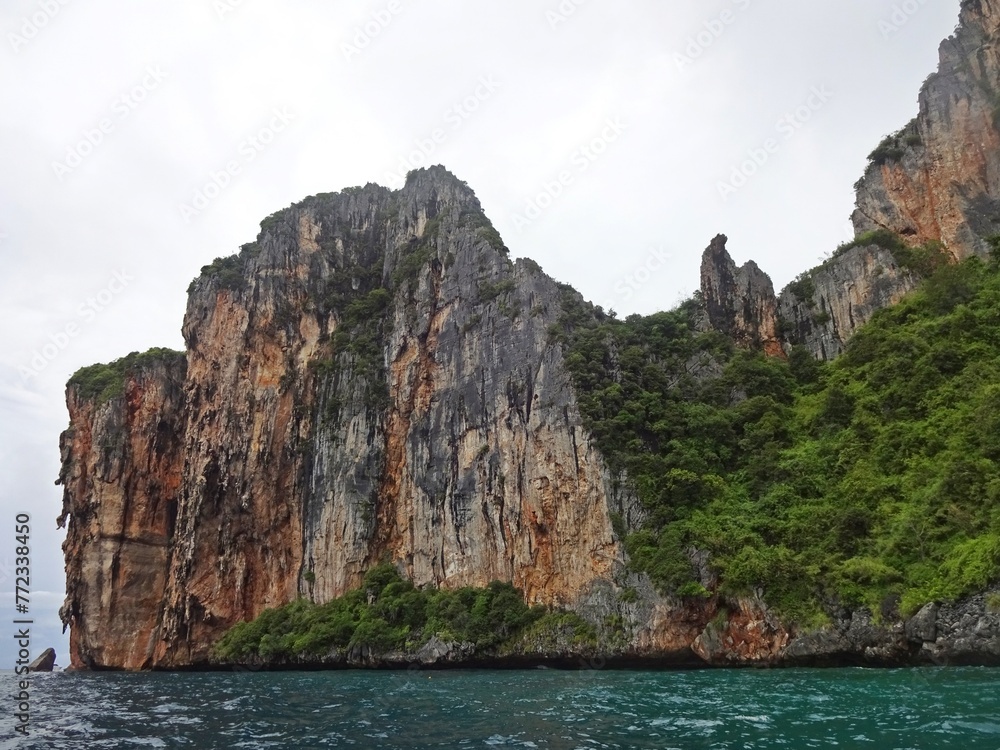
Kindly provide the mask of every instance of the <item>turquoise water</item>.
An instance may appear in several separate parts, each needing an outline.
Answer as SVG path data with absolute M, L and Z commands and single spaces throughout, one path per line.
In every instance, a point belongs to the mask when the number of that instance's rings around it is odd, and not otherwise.
M 31 737 L 13 739 L 9 710 L 3 718 L 1 748 L 466 748 L 501 747 L 564 750 L 607 748 L 870 748 L 881 750 L 920 748 L 1000 748 L 1000 671 L 980 669 L 885 670 L 829 670 L 657 672 L 642 671 L 374 672 L 164 674 L 57 674 L 33 676 Z M 9 696 L 14 676 L 2 674 L 3 692 Z

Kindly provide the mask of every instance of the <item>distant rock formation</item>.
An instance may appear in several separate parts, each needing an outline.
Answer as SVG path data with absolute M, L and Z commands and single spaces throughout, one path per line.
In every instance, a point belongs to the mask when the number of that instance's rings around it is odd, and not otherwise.
M 925 81 L 919 96 L 919 114 L 903 129 L 885 139 L 873 153 L 864 175 L 856 185 L 856 207 L 852 219 L 858 238 L 885 229 L 912 247 L 938 241 L 953 261 L 990 254 L 989 238 L 1000 233 L 1000 0 L 962 0 L 960 25 L 954 34 L 940 45 L 940 68 Z M 829 360 L 840 354 L 855 331 L 881 309 L 893 305 L 920 284 L 920 277 L 900 265 L 891 251 L 874 244 L 863 244 L 836 255 L 785 289 L 774 302 L 770 279 L 751 262 L 737 270 L 725 249 L 725 237 L 716 238 L 705 253 L 702 268 L 702 293 L 711 327 L 732 337 L 736 345 L 775 354 L 801 344 L 819 359 Z
M 737 269 L 726 248 L 727 237 L 719 234 L 704 253 L 701 268 L 701 293 L 710 326 L 730 337 L 740 348 L 761 349 L 773 356 L 782 356 L 783 352 L 778 329 L 777 301 L 770 277 L 759 269 L 752 260 Z
M 784 347 L 803 346 L 817 359 L 830 360 L 842 353 L 847 342 L 860 327 L 867 323 L 878 310 L 894 305 L 920 284 L 920 277 L 901 267 L 889 250 L 875 245 L 854 247 L 825 263 L 782 291 L 778 304 L 779 326 Z
M 920 284 L 920 278 L 900 266 L 889 250 L 875 245 L 851 248 L 805 275 L 776 297 L 770 277 L 750 261 L 737 269 L 726 248 L 727 238 L 721 235 L 714 239 L 703 255 L 701 275 L 701 297 L 708 326 L 730 337 L 739 347 L 764 351 L 771 356 L 785 356 L 792 346 L 804 346 L 815 358 L 829 360 L 840 354 L 850 337 L 880 309 L 893 305 Z

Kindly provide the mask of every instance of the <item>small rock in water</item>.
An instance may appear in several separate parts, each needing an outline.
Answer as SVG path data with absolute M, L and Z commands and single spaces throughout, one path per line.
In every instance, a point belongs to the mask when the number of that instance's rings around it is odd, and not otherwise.
M 55 664 L 56 654 L 54 649 L 48 648 L 28 666 L 29 672 L 52 672 Z

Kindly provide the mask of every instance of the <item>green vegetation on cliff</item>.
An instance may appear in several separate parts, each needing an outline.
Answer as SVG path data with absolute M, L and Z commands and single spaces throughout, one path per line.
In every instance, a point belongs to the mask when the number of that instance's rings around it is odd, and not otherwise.
M 348 378 L 359 379 L 364 383 L 365 403 L 368 408 L 379 411 L 387 407 L 389 399 L 388 383 L 384 357 L 388 322 L 392 313 L 393 297 L 395 289 L 418 278 L 423 269 L 435 256 L 435 244 L 441 221 L 433 220 L 428 223 L 423 240 L 414 240 L 402 250 L 388 285 L 383 277 L 385 254 L 372 230 L 357 234 L 353 241 L 365 248 L 364 263 L 336 270 L 326 279 L 321 304 L 322 310 L 337 315 L 338 325 L 332 336 L 330 357 L 315 363 L 321 375 L 331 378 L 334 383 L 344 387 Z M 331 425 L 339 419 L 341 405 L 335 397 L 326 402 L 324 419 Z M 336 241 L 332 242 L 325 250 L 336 253 Z
M 559 636 L 568 637 L 578 644 L 596 642 L 596 630 L 571 613 L 550 613 L 541 607 L 527 607 L 522 591 L 507 583 L 494 582 L 484 589 L 464 588 L 454 591 L 416 589 L 411 582 L 403 579 L 392 564 L 383 563 L 367 572 L 362 588 L 320 606 L 302 598 L 281 608 L 267 610 L 251 623 L 238 623 L 217 642 L 214 656 L 224 662 L 258 659 L 277 661 L 285 659 L 319 657 L 338 650 L 366 648 L 378 655 L 414 651 L 435 636 L 447 643 L 471 644 L 477 653 L 494 652 L 523 638 L 545 644 Z
M 923 145 L 923 141 L 918 131 L 918 123 L 916 118 L 900 130 L 885 137 L 875 149 L 868 155 L 869 170 L 873 167 L 878 167 L 891 163 L 898 162 L 903 159 L 909 149 L 917 149 Z
M 827 602 L 871 606 L 876 612 L 913 611 L 927 601 L 954 598 L 982 589 L 1000 573 L 1000 272 L 975 259 L 937 269 L 921 289 L 895 307 L 881 312 L 852 339 L 844 356 L 829 364 L 816 363 L 803 351 L 793 351 L 788 362 L 733 350 L 714 335 L 695 331 L 695 304 L 646 317 L 598 320 L 571 294 L 564 294 L 564 319 L 559 331 L 587 424 L 613 469 L 623 471 L 647 513 L 645 525 L 625 538 L 634 568 L 647 572 L 662 589 L 687 596 L 705 593 L 688 558 L 690 549 L 709 550 L 724 592 L 736 594 L 762 589 L 766 599 L 782 613 L 803 623 L 817 623 Z
M 924 245 L 914 247 L 907 244 L 898 235 L 888 230 L 880 229 L 862 234 L 855 239 L 839 246 L 833 254 L 834 258 L 856 247 L 878 246 L 889 251 L 901 268 L 908 270 L 922 278 L 927 278 L 948 263 L 948 257 L 944 250 L 944 246 L 939 242 L 930 242 Z
M 216 258 L 212 263 L 202 267 L 199 277 L 190 282 L 187 292 L 191 293 L 200 279 L 215 279 L 220 287 L 234 291 L 241 291 L 247 287 L 247 264 L 261 253 L 260 245 L 255 242 L 244 244 L 241 248 L 240 252 L 231 256 Z
M 94 400 L 100 405 L 111 399 L 123 395 L 126 375 L 130 372 L 159 363 L 179 361 L 186 361 L 186 356 L 183 352 L 157 347 L 142 353 L 133 352 L 126 356 L 107 364 L 96 364 L 79 369 L 72 375 L 67 384 L 74 388 L 79 398 L 86 400 Z

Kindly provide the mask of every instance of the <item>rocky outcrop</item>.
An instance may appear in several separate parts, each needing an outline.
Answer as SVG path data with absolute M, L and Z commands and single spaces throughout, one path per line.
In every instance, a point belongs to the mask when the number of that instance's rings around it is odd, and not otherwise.
M 66 391 L 71 424 L 61 437 L 62 470 L 58 481 L 65 486 L 60 527 L 69 521 L 69 530 L 64 545 L 68 596 L 60 614 L 70 629 L 71 667 L 118 665 L 140 668 L 152 667 L 160 643 L 162 612 L 183 471 L 184 395 L 185 360 L 168 358 L 133 370 L 125 380 L 122 395 L 106 401 L 83 397 L 75 385 Z
M 738 347 L 763 351 L 771 356 L 783 356 L 794 346 L 803 346 L 818 359 L 829 360 L 840 354 L 851 336 L 879 310 L 894 304 L 920 284 L 920 277 L 900 266 L 890 250 L 874 245 L 852 247 L 838 254 L 819 267 L 804 274 L 776 296 L 770 278 L 751 261 L 737 269 L 726 248 L 727 238 L 721 235 L 714 239 L 703 255 L 701 276 L 702 328 L 716 330 L 731 338 Z
M 29 672 L 52 672 L 55 665 L 56 657 L 56 653 L 54 649 L 48 648 L 33 661 L 29 664 L 28 668 Z
M 773 356 L 781 356 L 783 352 L 778 330 L 777 302 L 771 280 L 752 260 L 737 268 L 726 248 L 727 236 L 718 235 L 704 253 L 701 268 L 701 294 L 709 326 L 728 336 L 740 347 L 750 349 L 761 349 Z
M 989 249 L 984 239 L 1000 232 L 1000 36 L 1000 2 L 996 0 L 962 0 L 960 24 L 955 34 L 940 45 L 940 67 L 923 85 L 919 99 L 919 115 L 901 131 L 886 139 L 872 155 L 872 161 L 857 187 L 857 208 L 852 218 L 858 234 L 881 228 L 889 229 L 915 245 L 940 240 L 956 260 L 975 255 L 985 256 Z
M 782 655 L 781 662 L 791 666 L 821 666 L 853 664 L 883 666 L 926 665 L 1000 665 L 1000 609 L 993 603 L 1000 595 L 995 591 L 974 596 L 953 604 L 933 603 L 927 605 L 909 619 L 890 618 L 877 622 L 869 611 L 839 611 L 830 626 L 803 635 L 793 640 Z
M 607 667 L 807 667 L 1000 666 L 1000 609 L 996 605 L 1000 591 L 970 597 L 954 604 L 930 603 L 912 617 L 884 616 L 876 618 L 870 610 L 832 609 L 829 625 L 805 631 L 786 625 L 759 597 L 670 601 L 644 590 L 634 601 L 612 600 L 595 591 L 579 612 L 595 625 L 592 636 L 581 639 L 571 626 L 541 633 L 532 632 L 499 650 L 478 651 L 473 643 L 447 642 L 435 637 L 409 651 L 378 652 L 368 647 L 334 650 L 323 656 L 284 657 L 266 660 L 251 656 L 242 667 L 276 669 L 353 668 L 440 669 L 444 668 L 552 666 L 593 671 Z M 214 667 L 234 667 L 220 662 Z
M 715 666 L 773 665 L 779 663 L 792 636 L 787 627 L 758 599 L 737 599 L 731 603 L 731 609 L 722 609 L 719 614 L 694 641 L 692 649 L 705 663 Z
M 70 627 L 73 667 L 159 668 L 204 663 L 215 640 L 229 627 L 302 595 L 323 602 L 358 586 L 366 569 L 389 559 L 419 586 L 483 586 L 496 579 L 515 583 L 531 602 L 572 607 L 593 580 L 607 580 L 623 558 L 611 527 L 606 470 L 584 430 L 560 347 L 548 338 L 560 312 L 558 287 L 531 262 L 513 263 L 468 186 L 437 168 L 414 173 L 399 193 L 375 186 L 315 197 L 265 220 L 261 233 L 239 256 L 215 262 L 191 286 L 183 331 L 188 347 L 186 361 L 135 368 L 126 374 L 121 395 L 84 398 L 72 384 L 66 394 L 72 423 L 62 439 L 68 594 L 62 617 Z

